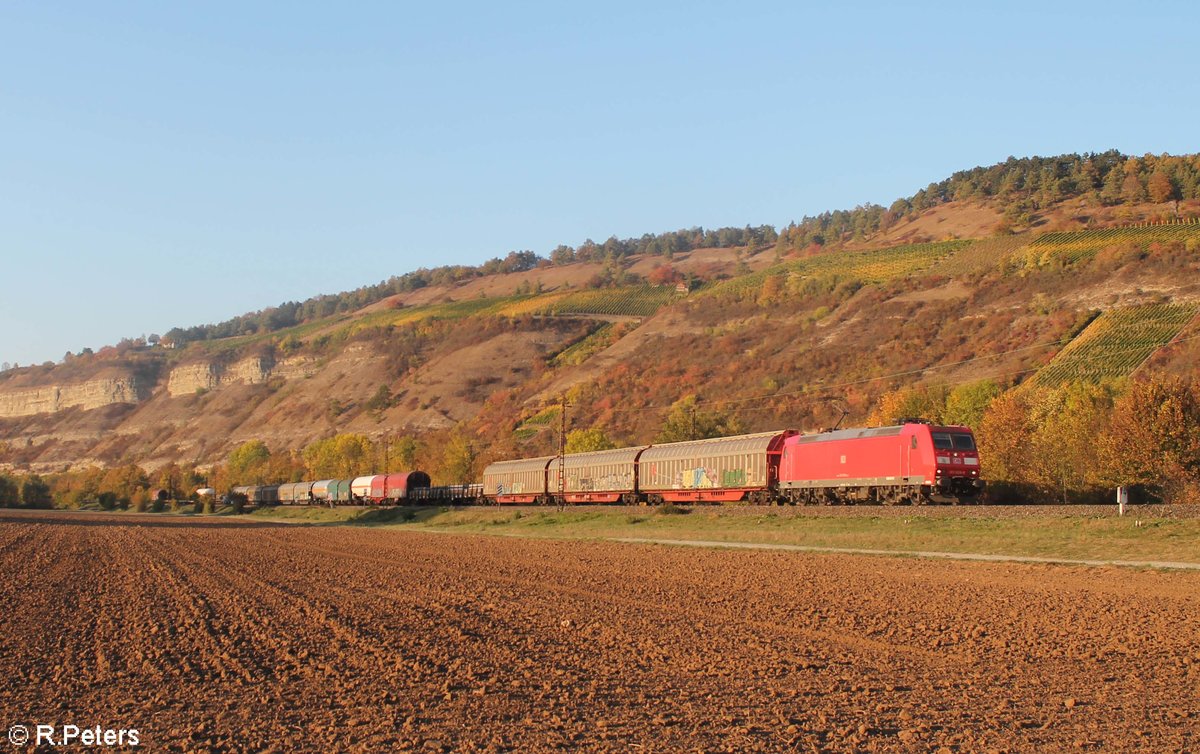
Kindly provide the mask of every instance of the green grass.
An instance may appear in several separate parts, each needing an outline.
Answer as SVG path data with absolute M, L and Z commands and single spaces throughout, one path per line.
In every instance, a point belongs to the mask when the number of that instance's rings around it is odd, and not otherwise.
M 373 508 L 341 506 L 332 508 L 325 506 L 269 506 L 256 509 L 247 514 L 247 518 L 284 522 L 319 524 L 352 525 L 371 525 L 392 524 L 423 520 L 438 513 L 440 509 L 400 507 Z
M 713 541 L 717 543 L 774 544 L 861 550 L 956 552 L 986 555 L 1115 561 L 1160 561 L 1200 563 L 1200 519 L 1156 519 L 1140 516 L 1135 507 L 1127 516 L 1074 515 L 1003 517 L 963 516 L 912 508 L 912 515 L 871 515 L 869 510 L 853 511 L 860 516 L 819 509 L 750 510 L 703 507 L 689 509 L 567 508 L 332 508 L 283 505 L 255 510 L 239 519 L 298 523 L 314 526 L 379 526 L 402 531 L 501 535 L 520 538 L 610 540 L 622 538 Z
M 695 508 L 687 515 L 672 515 L 650 507 L 632 512 L 627 509 L 511 509 L 493 507 L 460 509 L 410 509 L 411 522 L 382 510 L 322 509 L 318 520 L 386 524 L 402 530 L 450 532 L 562 539 L 596 539 L 639 538 L 773 544 L 894 551 L 929 551 L 1071 559 L 1200 562 L 1200 520 L 1137 519 L 1136 512 L 1125 517 L 1072 516 L 1013 518 L 963 518 L 955 516 L 926 516 L 915 510 L 913 516 L 823 515 L 813 510 L 797 516 L 765 509 L 759 514 L 715 508 Z M 303 509 L 274 509 L 253 516 L 311 521 Z
M 1171 342 L 1197 313 L 1197 305 L 1165 303 L 1136 306 L 1106 311 L 1086 328 L 1034 376 L 1033 382 L 1040 386 L 1053 387 L 1069 381 L 1082 380 L 1095 381 L 1126 376 L 1132 373 L 1159 348 Z

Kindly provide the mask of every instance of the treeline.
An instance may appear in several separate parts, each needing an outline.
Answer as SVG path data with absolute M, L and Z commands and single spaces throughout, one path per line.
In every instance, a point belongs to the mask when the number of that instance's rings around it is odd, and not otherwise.
M 871 417 L 872 423 L 887 424 L 899 417 L 919 416 L 939 422 L 968 424 L 976 430 L 983 475 L 989 485 L 989 496 L 998 502 L 1061 503 L 1111 503 L 1116 486 L 1132 487 L 1139 502 L 1200 503 L 1200 381 L 1156 374 L 1146 379 L 1097 383 L 1075 382 L 1051 389 L 1027 385 L 1003 391 L 994 382 L 984 381 L 951 388 L 940 386 L 909 388 L 884 395 Z
M 409 436 L 371 438 L 361 434 L 345 433 L 314 441 L 300 450 L 271 450 L 262 440 L 251 440 L 243 443 L 232 451 L 225 462 L 214 467 L 211 475 L 215 488 L 224 491 L 236 485 L 273 484 L 334 478 L 343 479 L 372 474 L 413 471 L 419 469 L 431 474 L 436 483 L 457 484 L 472 482 L 481 470 L 478 444 L 459 431 L 428 434 L 419 440 Z
M 219 498 L 234 486 L 352 478 L 372 474 L 422 470 L 430 474 L 435 484 L 466 484 L 478 481 L 494 450 L 460 428 L 426 435 L 419 439 L 409 436 L 372 438 L 350 432 L 316 440 L 299 450 L 272 450 L 261 440 L 246 441 L 231 451 L 225 461 L 204 472 L 193 466 L 168 465 L 152 472 L 132 463 L 106 468 L 97 467 L 55 475 L 48 480 L 36 475 L 0 476 L 0 507 L 61 508 L 159 512 L 168 506 L 195 505 L 195 512 L 213 512 L 216 500 L 198 497 L 197 488 L 214 487 Z M 695 397 L 689 395 L 673 406 L 656 441 L 664 442 L 720 436 L 741 431 L 735 420 L 720 411 L 698 410 Z M 617 447 L 601 429 L 572 430 L 567 437 L 567 452 L 582 452 Z
M 599 244 L 589 239 L 576 247 L 559 245 L 545 258 L 531 251 L 514 251 L 501 258 L 494 258 L 478 266 L 454 265 L 419 269 L 373 285 L 342 293 L 318 296 L 302 302 L 286 302 L 278 306 L 238 316 L 216 324 L 172 328 L 162 337 L 163 343 L 177 347 L 191 342 L 274 332 L 341 313 L 355 311 L 390 296 L 432 286 L 449 286 L 492 275 L 526 272 L 543 267 L 581 262 L 609 262 L 609 270 L 592 278 L 588 283 L 594 287 L 629 284 L 633 281 L 619 273 L 618 261 L 632 255 L 647 254 L 667 256 L 700 248 L 774 245 L 778 237 L 773 227 L 765 225 L 757 227 L 706 229 L 700 227 L 658 234 L 646 234 L 638 238 L 619 239 L 614 236 Z
M 351 291 L 314 297 L 302 302 L 289 302 L 217 323 L 169 330 L 162 339 L 165 344 L 179 346 L 189 342 L 274 332 L 341 313 L 354 311 L 393 295 L 433 286 L 453 285 L 489 275 L 525 272 L 541 267 L 586 262 L 605 262 L 609 273 L 595 276 L 588 285 L 603 286 L 627 284 L 631 281 L 618 273 L 621 259 L 646 254 L 670 258 L 673 254 L 708 247 L 760 247 L 773 244 L 780 255 L 867 239 L 902 220 L 948 201 L 988 201 L 1004 211 L 1005 224 L 1012 228 L 1029 223 L 1033 213 L 1066 199 L 1082 198 L 1096 207 L 1200 199 L 1200 155 L 1130 157 L 1114 151 L 1010 159 L 995 165 L 958 172 L 886 207 L 871 204 L 809 216 L 778 231 L 769 225 L 707 229 L 700 227 L 623 239 L 614 236 L 600 243 L 589 239 L 577 246 L 559 245 L 545 258 L 532 251 L 514 251 L 476 266 L 454 265 L 420 269 Z
M 958 172 L 941 182 L 933 183 L 909 197 L 898 199 L 887 208 L 873 204 L 807 217 L 780 230 L 778 245 L 782 252 L 862 240 L 891 227 L 899 221 L 949 201 L 984 201 L 996 203 L 1012 225 L 1027 222 L 1031 213 L 1069 198 L 1084 198 L 1096 207 L 1200 199 L 1200 155 L 1130 157 L 1113 150 L 1102 153 L 1071 154 L 1052 157 L 1009 158 L 1005 162 Z
M 50 485 L 41 477 L 35 474 L 19 475 L 0 474 L 0 507 L 48 508 L 52 507 L 53 500 Z
M 205 482 L 205 476 L 193 467 L 182 467 L 174 463 L 151 474 L 135 464 L 125 464 L 108 468 L 92 467 L 81 471 L 58 474 L 45 477 L 35 474 L 0 474 L 0 507 L 51 508 L 80 508 L 149 510 L 155 501 L 194 499 L 194 490 Z
M 207 476 L 194 466 L 183 466 L 172 463 L 151 473 L 136 464 L 129 463 L 107 468 L 93 467 L 80 471 L 56 475 L 50 479 L 53 504 L 57 507 L 69 508 L 130 509 L 137 511 L 160 510 L 166 501 L 196 501 L 196 489 L 207 485 Z

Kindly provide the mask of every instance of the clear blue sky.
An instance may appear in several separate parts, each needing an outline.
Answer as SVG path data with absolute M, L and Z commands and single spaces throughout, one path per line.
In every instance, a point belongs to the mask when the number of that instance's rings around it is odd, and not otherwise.
M 951 3 L 764 3 L 758 2 L 448 3 L 73 3 L 35 0 L 0 3 L 0 254 L 0 360 L 26 364 L 168 328 L 213 322 L 285 301 L 358 287 L 422 266 L 477 262 L 521 248 L 545 254 L 556 245 L 704 225 L 784 224 L 803 215 L 870 202 L 887 204 L 957 170 L 1019 156 L 1117 148 L 1128 153 L 1195 152 L 1200 94 L 1199 11 L 1193 3 Z

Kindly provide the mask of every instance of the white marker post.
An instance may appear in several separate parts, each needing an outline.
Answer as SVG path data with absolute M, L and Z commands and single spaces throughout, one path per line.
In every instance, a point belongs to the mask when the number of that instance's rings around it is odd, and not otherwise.
M 1125 511 L 1128 500 L 1128 489 L 1122 486 L 1117 488 L 1116 495 L 1119 513 L 1120 516 L 1125 515 Z

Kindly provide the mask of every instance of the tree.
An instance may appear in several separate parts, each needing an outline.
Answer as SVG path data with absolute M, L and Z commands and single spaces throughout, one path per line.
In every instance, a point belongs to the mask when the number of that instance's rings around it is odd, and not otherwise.
M 32 508 L 51 508 L 52 499 L 50 486 L 38 475 L 31 475 L 24 480 L 21 486 L 21 502 L 24 506 Z
M 1120 203 L 1122 198 L 1122 190 L 1123 176 L 1120 170 L 1110 169 L 1105 177 L 1101 193 L 1101 199 L 1104 204 L 1109 205 L 1115 205 Z
M 948 424 L 965 425 L 973 428 L 978 427 L 986 410 L 994 398 L 1001 393 L 999 386 L 992 380 L 986 379 L 975 382 L 959 384 L 952 389 L 946 399 L 943 421 Z
M 19 490 L 16 481 L 7 475 L 0 474 L 0 506 L 13 506 L 18 504 L 19 500 Z
M 879 398 L 875 408 L 868 418 L 868 423 L 874 426 L 884 426 L 894 424 L 903 418 L 922 418 L 935 422 L 942 422 L 948 398 L 948 389 L 943 385 L 934 385 L 904 388 L 886 393 Z
M 1132 384 L 1116 403 L 1107 432 L 1101 434 L 1098 444 L 1101 479 L 1112 486 L 1142 485 L 1152 494 L 1171 502 L 1200 501 L 1200 383 L 1172 376 L 1160 375 Z
M 651 270 L 647 277 L 648 282 L 653 285 L 670 285 L 682 280 L 682 274 L 670 264 L 659 264 Z
M 373 395 L 365 404 L 366 409 L 377 415 L 390 408 L 393 404 L 393 399 L 392 394 L 387 385 L 380 384 Z
M 230 453 L 226 466 L 229 477 L 229 483 L 233 485 L 253 483 L 262 481 L 261 477 L 271 456 L 270 451 L 262 440 L 251 440 L 241 444 Z
M 100 482 L 100 496 L 102 505 L 128 504 L 138 489 L 145 490 L 149 485 L 147 477 L 143 469 L 135 464 L 130 463 L 120 466 L 113 467 L 103 472 L 103 476 Z
M 390 449 L 390 465 L 405 470 L 414 470 L 417 466 L 417 458 L 420 448 L 418 442 L 413 438 L 406 435 L 397 439 Z
M 468 484 L 475 480 L 475 463 L 477 459 L 477 452 L 473 444 L 468 437 L 459 431 L 455 431 L 451 436 L 443 454 L 442 465 L 443 476 L 449 484 Z
M 612 449 L 617 447 L 600 428 L 591 428 L 584 430 L 574 430 L 568 433 L 566 439 L 566 453 L 580 453 Z
M 368 437 L 356 434 L 341 434 L 315 441 L 306 446 L 302 453 L 303 461 L 310 477 L 319 479 L 324 478 L 347 478 L 370 473 L 376 456 L 374 445 Z
M 977 432 L 983 478 L 992 481 L 1020 484 L 1029 482 L 1033 447 L 1032 438 L 1036 428 L 1031 419 L 1031 410 L 1026 396 L 1022 391 L 1010 390 L 994 399 L 985 412 Z
M 721 412 L 700 410 L 699 399 L 694 395 L 687 395 L 673 404 L 655 441 L 665 443 L 727 436 L 736 434 L 742 430 L 740 424 L 734 416 Z
M 763 307 L 769 307 L 777 303 L 782 296 L 784 287 L 784 280 L 782 275 L 770 275 L 765 278 L 762 284 L 757 303 Z
M 1030 392 L 1031 409 L 1030 418 L 1034 428 L 1031 438 L 1032 452 L 1028 462 L 1028 477 L 1045 496 L 1058 498 L 1063 503 L 1086 499 L 1096 481 L 1095 442 L 1103 433 L 1112 408 L 1112 394 L 1109 386 L 1084 383 L 1070 383 L 1055 389 Z
M 1130 204 L 1134 204 L 1142 202 L 1146 200 L 1146 192 L 1145 187 L 1139 177 L 1136 173 L 1130 173 L 1124 179 L 1122 183 L 1121 196 L 1124 202 Z
M 1151 201 L 1157 203 L 1164 203 L 1178 198 L 1178 191 L 1168 175 L 1160 169 L 1155 171 L 1150 177 L 1147 184 L 1147 188 Z

